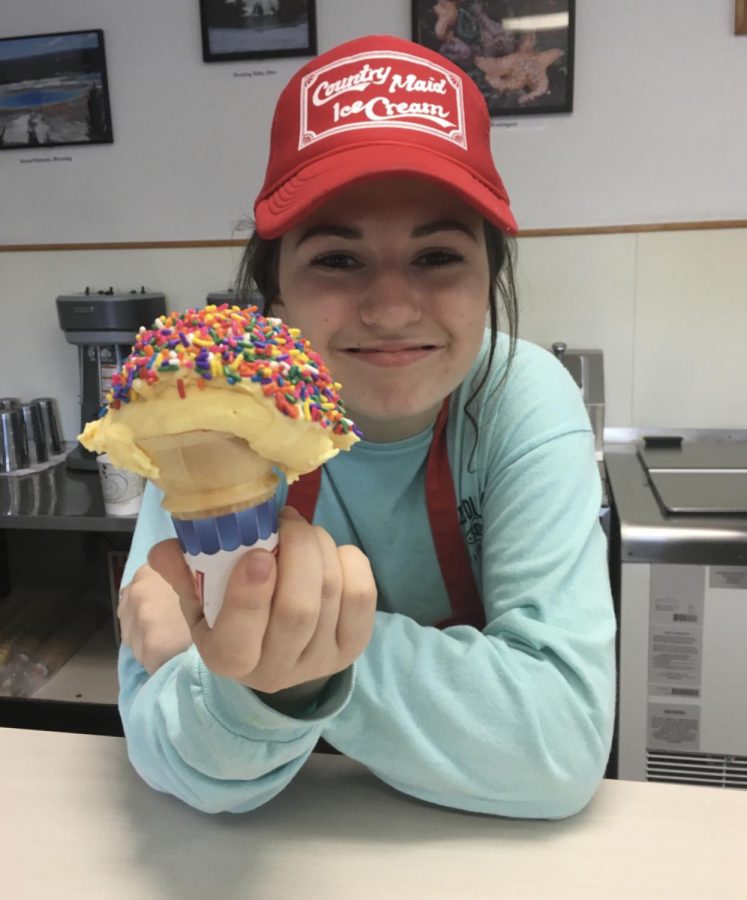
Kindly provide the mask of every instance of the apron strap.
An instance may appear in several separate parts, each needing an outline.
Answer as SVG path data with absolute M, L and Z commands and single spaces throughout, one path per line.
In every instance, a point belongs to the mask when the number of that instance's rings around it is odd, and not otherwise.
M 449 597 L 453 615 L 445 621 L 438 623 L 437 627 L 442 628 L 458 624 L 468 624 L 481 628 L 485 626 L 484 610 L 474 577 L 465 541 L 459 525 L 456 494 L 449 462 L 446 429 L 449 407 L 449 396 L 444 402 L 437 418 L 426 466 L 426 502 L 432 535 L 441 572 Z
M 321 487 L 322 466 L 302 476 L 289 486 L 286 504 L 292 506 L 311 525 Z
M 456 494 L 448 457 L 446 428 L 450 400 L 447 396 L 437 418 L 426 464 L 425 488 L 427 512 L 437 558 L 452 610 L 452 616 L 436 624 L 439 629 L 465 623 L 481 630 L 485 625 L 484 610 L 477 587 L 464 538 L 459 525 Z M 310 473 L 302 476 L 288 488 L 287 504 L 294 507 L 308 522 L 312 522 L 321 486 L 322 468 L 320 467 Z

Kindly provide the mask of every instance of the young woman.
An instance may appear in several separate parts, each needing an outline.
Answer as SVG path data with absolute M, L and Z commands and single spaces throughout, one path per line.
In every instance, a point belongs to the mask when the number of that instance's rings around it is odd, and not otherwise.
M 488 111 L 477 87 L 443 57 L 396 37 L 371 37 L 349 42 L 313 60 L 293 77 L 277 103 L 266 181 L 255 205 L 256 230 L 245 255 L 241 281 L 259 285 L 268 308 L 302 330 L 342 384 L 347 408 L 365 440 L 278 496 L 282 510 L 278 557 L 252 550 L 235 566 L 216 626 L 207 629 L 160 497 L 149 485 L 125 575 L 121 606 L 120 706 L 132 762 L 148 783 L 204 810 L 247 811 L 269 800 L 289 783 L 321 738 L 401 791 L 446 806 L 517 817 L 563 817 L 585 806 L 602 777 L 611 742 L 614 705 L 614 618 L 607 575 L 605 539 L 598 520 L 601 493 L 592 433 L 576 384 L 550 353 L 518 339 L 509 237 L 516 229 L 506 193 L 491 158 Z M 498 294 L 503 300 L 509 334 L 498 332 Z

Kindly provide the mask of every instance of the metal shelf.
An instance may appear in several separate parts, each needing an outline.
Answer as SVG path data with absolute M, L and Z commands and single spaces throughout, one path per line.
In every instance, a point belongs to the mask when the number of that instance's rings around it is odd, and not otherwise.
M 27 475 L 0 475 L 0 595 L 10 596 L 15 588 L 33 591 L 37 586 L 69 589 L 80 580 L 103 592 L 107 590 L 106 553 L 108 549 L 125 550 L 135 526 L 136 517 L 106 516 L 97 472 L 70 469 L 64 461 Z M 15 727 L 98 734 L 122 735 L 122 728 L 117 709 L 118 688 L 116 667 L 117 651 L 113 621 L 110 616 L 32 696 L 0 698 L 0 725 Z
M 137 516 L 109 516 L 105 513 L 97 471 L 83 471 L 70 469 L 64 460 L 45 469 L 25 475 L 0 474 L 0 529 L 26 529 L 133 533 Z
M 117 663 L 117 649 L 114 638 L 113 623 L 108 621 L 61 667 L 55 675 L 28 699 L 35 700 L 48 700 L 117 706 L 118 688 L 116 667 Z
M 71 657 L 45 685 L 30 697 L 0 697 L 0 726 L 56 731 L 122 736 L 123 732 L 117 706 L 118 688 L 116 670 L 117 649 L 114 641 L 112 621 L 108 621 Z

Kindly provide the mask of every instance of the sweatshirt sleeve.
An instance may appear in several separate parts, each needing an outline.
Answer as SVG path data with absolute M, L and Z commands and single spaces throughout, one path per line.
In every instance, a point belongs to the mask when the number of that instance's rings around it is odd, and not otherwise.
M 614 713 L 614 616 L 607 573 L 605 539 L 598 520 L 601 495 L 592 436 L 576 393 L 555 408 L 554 399 L 526 402 L 531 390 L 518 400 L 516 415 L 501 415 L 496 432 L 485 430 L 482 563 L 478 573 L 488 626 L 481 632 L 463 625 L 440 631 L 399 613 L 377 612 L 372 640 L 352 670 L 339 674 L 308 715 L 295 720 L 270 709 L 248 689 L 210 673 L 192 647 L 149 678 L 124 646 L 120 654 L 120 707 L 132 763 L 147 783 L 200 809 L 242 811 L 259 806 L 284 788 L 303 764 L 320 735 L 401 792 L 448 807 L 516 817 L 555 818 L 574 814 L 588 802 L 602 777 L 610 746 Z M 126 584 L 154 541 L 173 535 L 150 487 L 125 575 Z
M 558 818 L 576 813 L 590 800 L 603 774 L 610 748 L 614 716 L 615 676 L 614 649 L 615 621 L 607 570 L 605 537 L 599 522 L 601 491 L 591 432 L 577 397 L 570 396 L 573 423 L 563 422 L 542 432 L 530 422 L 519 422 L 509 450 L 497 454 L 490 465 L 483 498 L 482 593 L 487 625 L 483 632 L 463 625 L 439 631 L 398 614 L 378 612 L 373 638 L 358 664 L 352 701 L 325 729 L 325 738 L 341 751 L 365 764 L 387 783 L 405 793 L 444 806 L 515 817 Z
M 205 666 L 194 646 L 162 665 L 150 678 L 123 643 L 119 653 L 119 705 L 130 761 L 143 779 L 154 789 L 174 795 L 195 808 L 208 812 L 241 812 L 256 808 L 281 791 L 301 768 L 321 734 L 324 724 L 349 702 L 353 685 L 353 669 L 349 669 L 333 677 L 319 698 L 303 717 L 291 718 L 268 707 L 251 690 L 234 681 L 217 676 Z M 161 510 L 159 492 L 148 484 L 122 583 L 128 583 L 154 543 L 175 536 L 169 517 Z

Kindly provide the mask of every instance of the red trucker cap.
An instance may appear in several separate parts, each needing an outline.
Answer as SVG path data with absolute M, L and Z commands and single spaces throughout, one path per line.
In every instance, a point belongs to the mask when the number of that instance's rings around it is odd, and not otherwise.
M 509 197 L 494 164 L 490 144 L 490 119 L 485 99 L 472 79 L 445 57 L 418 44 L 393 36 L 369 36 L 344 43 L 306 63 L 292 78 L 279 97 L 272 124 L 269 158 L 265 181 L 253 208 L 258 235 L 269 240 L 287 232 L 341 189 L 356 182 L 386 174 L 410 174 L 431 180 L 454 192 L 499 229 L 514 234 L 518 227 L 509 206 Z

